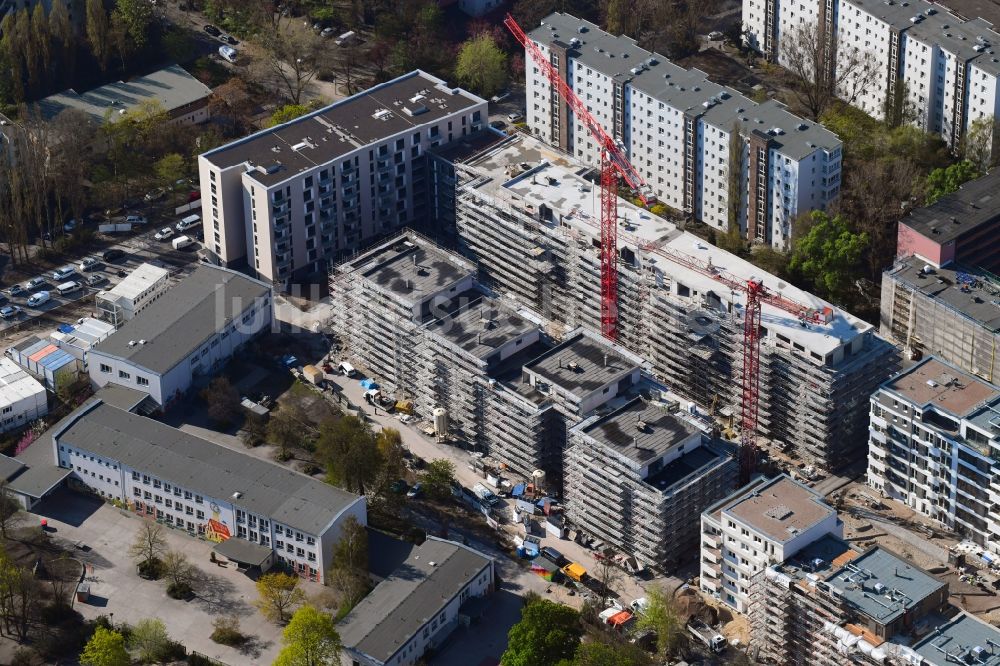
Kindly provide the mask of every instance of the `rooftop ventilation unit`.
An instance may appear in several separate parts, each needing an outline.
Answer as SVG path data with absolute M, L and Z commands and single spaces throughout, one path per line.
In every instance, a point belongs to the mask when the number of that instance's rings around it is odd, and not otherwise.
M 414 117 L 422 114 L 427 112 L 428 108 L 422 104 L 415 104 L 411 99 L 411 103 L 403 107 L 404 112 L 409 116 Z
M 377 110 L 373 113 L 372 117 L 377 120 L 386 120 L 392 116 L 392 112 L 390 110 L 383 108 Z
M 636 426 L 637 430 L 641 431 L 641 432 L 646 430 L 647 428 L 647 424 L 644 420 L 639 420 L 636 422 Z
M 888 588 L 881 582 L 877 582 L 874 586 L 874 589 L 877 594 L 883 594 L 887 592 Z
M 577 47 L 581 45 L 582 44 L 581 40 L 575 37 L 571 38 L 569 43 L 571 47 Z
M 925 10 L 925 14 L 929 16 L 931 16 L 937 13 L 937 10 L 934 8 L 929 8 Z
M 568 369 L 575 372 L 579 369 L 579 364 L 575 361 L 570 361 L 567 365 Z
M 923 15 L 917 15 L 910 18 L 910 22 L 914 24 L 917 24 L 923 21 L 924 17 Z M 905 2 L 904 5 L 905 7 Z
M 237 491 L 232 494 L 232 497 L 235 501 L 235 499 L 239 499 L 243 496 L 242 492 L 238 491 Z

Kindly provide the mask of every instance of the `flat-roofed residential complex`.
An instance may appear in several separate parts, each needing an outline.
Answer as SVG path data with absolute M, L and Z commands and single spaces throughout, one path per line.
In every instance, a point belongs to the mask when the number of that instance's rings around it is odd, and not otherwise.
M 764 54 L 769 59 L 785 66 L 794 61 L 793 53 L 809 53 L 809 40 L 835 39 L 836 49 L 819 49 L 818 63 L 836 83 L 838 93 L 863 111 L 879 119 L 909 121 L 925 131 L 939 134 L 956 151 L 978 121 L 986 131 L 985 142 L 989 150 L 998 104 L 1000 61 L 996 53 L 1000 38 L 989 22 L 971 15 L 958 16 L 940 4 L 921 0 L 837 0 L 827 3 L 804 0 L 743 0 L 744 38 L 748 45 Z M 807 39 L 797 36 L 801 26 Z
M 701 518 L 701 591 L 712 595 L 739 612 L 747 612 L 751 579 L 769 565 L 783 562 L 825 535 L 842 536 L 843 526 L 834 509 L 824 501 L 821 495 L 784 474 L 770 479 L 760 478 L 705 511 Z
M 231 270 L 202 264 L 192 273 L 171 287 L 111 335 L 91 348 L 88 354 L 88 372 L 93 383 L 99 388 L 111 383 L 138 389 L 147 393 L 157 408 L 164 407 L 187 391 L 197 376 L 215 372 L 252 338 L 270 330 L 273 314 L 271 286 Z
M 442 146 L 485 127 L 487 119 L 486 101 L 421 71 L 415 71 L 288 122 L 225 145 L 199 156 L 199 164 L 206 245 L 225 266 L 247 265 L 259 277 L 284 287 L 293 277 L 325 270 L 333 259 L 407 225 L 422 223 L 430 215 L 425 151 Z
M 775 444 L 790 449 L 813 464 L 835 469 L 863 446 L 868 434 L 865 400 L 896 368 L 898 350 L 877 336 L 869 324 L 658 217 L 619 200 L 618 344 L 647 359 L 655 375 L 675 393 L 723 416 L 740 414 L 744 296 L 689 265 L 711 265 L 742 280 L 759 279 L 771 290 L 829 317 L 826 324 L 806 323 L 785 311 L 764 304 L 760 432 Z M 456 163 L 455 224 L 458 250 L 478 264 L 481 279 L 494 293 L 540 315 L 555 337 L 578 326 L 601 330 L 599 197 L 591 169 L 531 136 L 516 136 Z
M 461 615 L 494 591 L 495 575 L 493 559 L 467 546 L 430 536 L 422 545 L 414 547 L 402 565 L 358 603 L 337 626 L 344 648 L 341 658 L 342 666 L 400 666 L 420 663 L 427 652 L 441 646 L 459 625 Z
M 70 471 L 69 480 L 107 499 L 120 501 L 131 511 L 226 546 L 224 550 L 235 558 L 241 553 L 262 562 L 279 561 L 303 577 L 323 583 L 345 520 L 352 516 L 364 526 L 367 517 L 365 499 L 282 466 L 218 445 L 145 417 L 93 400 L 61 422 L 51 437 L 51 464 Z
M 732 445 L 705 432 L 705 423 L 686 414 L 678 403 L 647 399 L 638 396 L 606 415 L 590 417 L 571 430 L 565 457 L 565 484 L 564 497 L 567 513 L 574 525 L 659 570 L 672 570 L 686 559 L 698 557 L 698 515 L 712 503 L 731 492 L 737 485 L 738 467 Z
M 931 356 L 887 381 L 871 398 L 871 417 L 867 483 L 887 497 L 894 499 L 960 533 L 992 553 L 1000 553 L 1000 513 L 997 509 L 1000 486 L 993 469 L 1000 454 L 1000 388 Z
M 734 90 L 710 81 L 704 72 L 675 65 L 664 56 L 640 48 L 633 38 L 612 35 L 589 22 L 561 12 L 545 17 L 540 27 L 527 26 L 531 37 L 599 123 L 621 143 L 633 164 L 660 201 L 721 231 L 736 229 L 750 241 L 780 248 L 788 247 L 795 218 L 812 210 L 823 209 L 837 198 L 841 187 L 841 139 L 817 123 L 796 116 L 775 100 L 758 103 Z M 536 63 L 526 54 L 526 113 L 532 133 L 584 163 L 599 166 L 601 150 L 586 127 L 570 110 Z

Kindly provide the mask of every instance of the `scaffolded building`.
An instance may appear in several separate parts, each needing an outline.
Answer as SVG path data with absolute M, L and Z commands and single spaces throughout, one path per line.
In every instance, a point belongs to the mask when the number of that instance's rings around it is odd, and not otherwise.
M 496 292 L 515 301 L 565 329 L 583 326 L 600 331 L 599 193 L 589 169 L 533 138 L 517 135 L 456 165 L 455 223 L 459 250 L 477 263 L 483 280 Z M 627 202 L 619 201 L 619 343 L 650 360 L 654 373 L 674 391 L 722 417 L 739 413 L 744 293 L 732 291 L 711 277 L 671 259 L 671 255 L 688 257 L 743 279 L 760 278 L 770 290 L 819 310 L 831 305 Z M 845 312 L 833 309 L 829 324 L 816 326 L 765 304 L 762 323 L 760 432 L 778 445 L 797 453 L 806 461 L 832 470 L 845 463 L 865 442 L 867 396 L 898 367 L 898 350 L 877 336 L 871 326 Z

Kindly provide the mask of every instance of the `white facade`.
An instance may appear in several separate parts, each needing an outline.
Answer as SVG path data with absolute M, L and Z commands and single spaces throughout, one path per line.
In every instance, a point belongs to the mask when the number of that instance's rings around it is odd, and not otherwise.
M 738 612 L 745 613 L 750 603 L 751 579 L 770 565 L 782 562 L 826 534 L 842 537 L 843 526 L 832 507 L 827 506 L 819 494 L 783 475 L 770 480 L 759 479 L 703 513 L 701 519 L 701 588 Z
M 630 159 L 660 201 L 723 232 L 737 224 L 745 238 L 783 249 L 789 245 L 792 221 L 802 213 L 827 207 L 840 193 L 841 142 L 835 135 L 814 123 L 799 118 L 774 101 L 759 104 L 730 89 L 711 82 L 702 71 L 679 68 L 661 55 L 640 49 L 630 37 L 616 37 L 581 19 L 559 13 L 550 15 L 530 34 L 597 121 L 625 147 Z M 600 164 L 600 150 L 587 129 L 566 107 L 536 62 L 526 53 L 526 113 L 532 133 L 588 164 Z
M 4 432 L 24 426 L 48 413 L 46 388 L 10 359 L 3 357 L 0 360 L 0 432 Z
M 427 217 L 427 171 L 424 152 L 475 132 L 487 124 L 487 102 L 419 70 L 375 87 L 283 125 L 263 131 L 199 156 L 199 164 L 206 245 L 225 265 L 247 264 L 262 279 L 285 286 L 294 276 L 324 270 L 336 255 L 361 247 L 377 237 Z
M 871 398 L 868 485 L 886 497 L 893 499 L 959 533 L 995 554 L 1000 553 L 1000 512 L 996 508 L 1000 499 L 1000 485 L 992 471 L 1000 457 L 1000 387 L 975 377 L 935 357 L 929 357 L 921 363 L 901 373 L 883 385 Z
M 119 283 L 109 290 L 99 292 L 96 297 L 96 306 L 100 317 L 117 327 L 132 319 L 167 290 L 169 274 L 167 269 L 143 262 Z
M 747 43 L 781 65 L 788 65 L 788 49 L 795 26 L 817 26 L 826 34 L 836 35 L 837 52 L 833 69 L 838 80 L 839 94 L 870 115 L 886 120 L 888 111 L 926 131 L 938 134 L 956 150 L 974 122 L 985 117 L 992 123 L 997 111 L 1000 61 L 995 52 L 1000 36 L 985 20 L 959 18 L 941 5 L 921 0 L 902 2 L 894 0 L 833 0 L 829 3 L 794 0 L 787 3 L 776 0 L 743 0 L 743 19 Z M 844 73 L 851 59 L 862 59 L 871 73 L 866 86 L 852 80 Z

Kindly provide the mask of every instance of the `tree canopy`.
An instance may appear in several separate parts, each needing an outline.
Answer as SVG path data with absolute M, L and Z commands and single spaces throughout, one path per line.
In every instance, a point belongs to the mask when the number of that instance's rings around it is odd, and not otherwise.
M 532 599 L 523 607 L 520 621 L 511 628 L 508 634 L 508 646 L 501 658 L 501 666 L 536 666 L 544 664 L 557 664 L 560 660 L 573 658 L 583 632 L 579 613 L 572 608 L 544 599 Z
M 274 662 L 275 666 L 324 666 L 336 662 L 342 648 L 340 639 L 331 616 L 318 610 L 313 605 L 303 605 L 294 614 L 282 634 L 283 648 Z
M 283 623 L 297 606 L 302 603 L 305 597 L 304 593 L 298 586 L 298 578 L 293 575 L 279 572 L 266 574 L 257 579 L 256 586 L 259 596 L 255 604 L 268 619 L 277 623 Z
M 684 623 L 679 618 L 674 605 L 662 587 L 653 587 L 647 591 L 648 605 L 638 617 L 637 625 L 638 629 L 653 629 L 657 635 L 657 650 L 661 657 L 672 657 L 677 650 L 679 645 L 684 639 Z
M 377 477 L 382 465 L 382 457 L 376 444 L 376 439 L 369 426 L 357 416 L 344 416 L 334 421 L 325 424 L 321 427 L 317 445 L 317 455 L 326 464 L 328 480 L 333 484 L 355 493 L 364 494 L 370 489 Z
M 841 303 L 850 296 L 849 291 L 859 269 L 862 255 L 869 243 L 868 234 L 852 232 L 847 223 L 841 216 L 832 217 L 821 211 L 813 211 L 810 216 L 812 225 L 808 232 L 795 243 L 789 265 L 790 270 L 802 276 L 820 296 Z
M 80 663 L 84 666 L 129 666 L 130 662 L 129 656 L 126 650 L 124 638 L 120 633 L 104 627 L 98 626 L 80 656 Z
M 462 45 L 458 54 L 455 73 L 459 82 L 466 87 L 484 96 L 491 96 L 499 92 L 506 86 L 508 74 L 506 56 L 491 35 L 483 33 L 468 40 Z
M 451 490 L 454 480 L 455 464 L 447 459 L 441 458 L 429 462 L 421 480 L 424 491 L 432 498 L 441 501 L 451 496 Z
M 572 662 L 572 666 L 651 666 L 652 662 L 651 657 L 639 647 L 630 643 L 593 641 L 580 643 Z
M 944 196 L 957 190 L 964 183 L 975 178 L 980 175 L 975 165 L 966 159 L 946 167 L 935 169 L 928 174 L 926 184 L 927 190 L 926 205 L 931 205 Z

